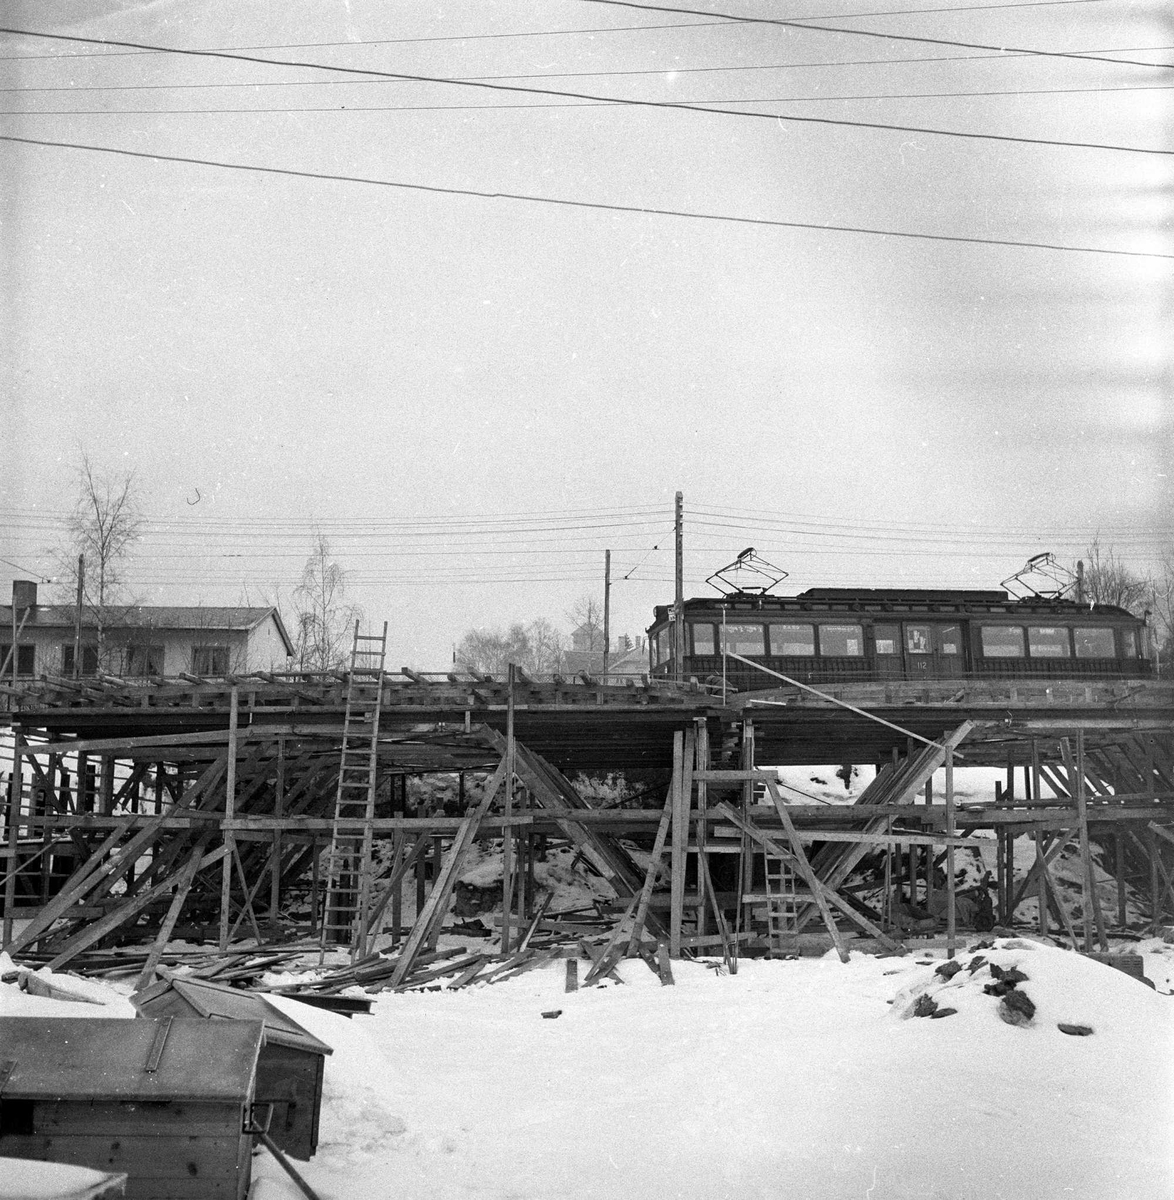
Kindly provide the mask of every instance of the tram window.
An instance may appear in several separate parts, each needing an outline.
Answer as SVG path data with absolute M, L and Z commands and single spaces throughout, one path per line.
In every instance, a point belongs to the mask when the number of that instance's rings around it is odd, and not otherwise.
M 1104 627 L 1094 627 L 1090 628 L 1074 628 L 1076 656 L 1080 658 L 1115 658 L 1114 638 L 1112 629 Z
M 875 647 L 877 655 L 894 655 L 900 653 L 899 635 L 899 627 L 895 625 L 878 625 L 874 626 Z
M 657 633 L 656 644 L 656 660 L 658 665 L 671 661 L 673 650 L 673 630 L 671 625 Z
M 814 629 L 812 625 L 802 624 L 771 624 L 771 650 L 773 655 L 786 657 L 811 656 L 815 654 Z
M 1132 629 L 1122 629 L 1121 632 L 1123 657 L 1128 658 L 1136 658 L 1139 654 L 1136 630 Z
M 820 624 L 819 629 L 821 656 L 863 656 L 863 636 L 862 627 L 858 625 L 840 625 Z
M 999 626 L 983 625 L 981 629 L 982 650 L 985 657 L 998 658 L 1025 657 L 1023 627 L 1013 626 Z
M 731 625 L 723 626 L 724 647 L 728 652 L 746 656 L 765 656 L 765 634 L 763 625 Z
M 927 625 L 914 625 L 906 624 L 905 629 L 906 648 L 909 653 L 916 654 L 929 654 L 932 650 L 931 627 Z
M 1069 657 L 1070 653 L 1069 642 L 1069 633 L 1067 627 L 1044 627 L 1030 626 L 1028 630 L 1028 644 L 1032 658 L 1048 657 L 1052 658 Z
M 715 647 L 714 626 L 710 624 L 692 624 L 693 655 L 712 655 L 716 653 Z
M 961 637 L 961 627 L 956 625 L 942 626 L 939 631 L 940 643 L 940 650 L 943 655 L 958 655 L 962 654 Z

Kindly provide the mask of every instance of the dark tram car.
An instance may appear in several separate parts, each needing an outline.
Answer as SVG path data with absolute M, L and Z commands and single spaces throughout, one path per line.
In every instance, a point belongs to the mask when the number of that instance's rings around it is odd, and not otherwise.
M 723 649 L 806 683 L 999 677 L 1081 679 L 1148 675 L 1145 622 L 1123 609 L 1061 600 L 1015 599 L 998 590 L 949 591 L 816 588 L 791 597 L 747 594 L 685 600 L 683 677 L 714 683 L 724 678 L 732 689 L 753 690 L 781 685 L 769 675 L 723 655 Z M 653 676 L 675 676 L 673 606 L 657 606 L 648 633 Z

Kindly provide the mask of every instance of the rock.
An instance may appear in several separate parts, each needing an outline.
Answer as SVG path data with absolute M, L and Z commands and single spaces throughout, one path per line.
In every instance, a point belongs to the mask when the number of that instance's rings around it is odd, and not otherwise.
M 1012 986 L 1028 981 L 1028 977 L 1016 968 L 1012 968 L 1002 973 L 1002 981 Z
M 542 1017 L 548 1019 L 553 1019 L 557 1018 L 562 1014 L 562 1009 L 555 1010 L 543 1011 L 541 1014 Z
M 931 1016 L 938 1010 L 937 1002 L 930 996 L 924 993 L 918 996 L 911 1014 L 916 1017 L 924 1017 Z
M 932 1020 L 945 1017 L 956 1014 L 958 1010 L 952 1007 L 942 1007 L 930 1014 Z
M 1025 993 L 1013 987 L 1001 1000 L 998 1011 L 1000 1018 L 1006 1023 L 1018 1026 L 1025 1026 L 1030 1024 L 1035 1012 L 1035 1006 Z
M 987 961 L 984 955 L 976 955 L 967 966 L 967 970 L 972 974 L 978 971 Z
M 958 973 L 962 968 L 962 964 L 957 960 L 948 960 L 937 967 L 934 973 L 944 979 L 948 980 Z
M 1004 972 L 1003 968 L 994 963 L 989 963 L 989 969 L 990 973 L 994 979 L 999 980 L 1003 979 Z
M 997 997 L 1002 997 L 1014 989 L 1015 984 L 1009 984 L 1001 980 L 994 983 L 985 985 L 983 989 L 985 994 Z
M 1074 1024 L 1058 1023 L 1057 1028 L 1064 1033 L 1073 1036 L 1088 1036 L 1093 1033 L 1093 1029 L 1087 1026 Z

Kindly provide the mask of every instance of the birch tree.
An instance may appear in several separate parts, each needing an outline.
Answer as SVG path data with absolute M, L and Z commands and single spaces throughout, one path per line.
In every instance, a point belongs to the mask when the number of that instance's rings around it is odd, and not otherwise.
M 293 592 L 296 630 L 295 662 L 299 668 L 320 671 L 341 669 L 348 666 L 355 622 L 362 619 L 362 610 L 347 599 L 347 572 L 335 561 L 329 539 L 320 532 L 315 536 L 313 549 L 305 564 L 300 582 Z

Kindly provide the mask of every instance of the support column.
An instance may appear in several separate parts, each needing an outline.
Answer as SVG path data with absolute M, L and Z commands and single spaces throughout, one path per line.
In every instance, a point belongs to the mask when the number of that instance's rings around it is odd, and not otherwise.
M 229 825 L 234 819 L 238 737 L 239 703 L 238 687 L 232 686 L 230 694 L 229 733 L 227 751 L 226 776 L 225 824 Z M 223 831 L 223 841 L 227 852 L 222 862 L 219 946 L 221 952 L 225 952 L 228 946 L 230 913 L 230 900 L 233 859 L 235 855 L 235 834 L 230 827 Z
M 947 844 L 947 957 L 953 958 L 956 951 L 956 901 L 955 850 L 953 839 Z M 948 744 L 946 749 L 944 766 L 945 770 L 946 832 L 951 839 L 956 838 L 956 820 L 953 769 L 954 757 L 953 746 Z
M 8 946 L 12 940 L 18 863 L 19 830 L 22 808 L 23 789 L 22 774 L 22 764 L 25 741 L 21 729 L 14 729 L 13 765 L 9 783 L 9 801 L 7 811 L 7 832 L 8 858 L 6 863 L 5 900 L 3 931 L 3 945 Z
M 670 956 L 679 959 L 681 952 L 688 825 L 687 801 L 682 801 L 683 751 L 684 734 L 678 730 L 674 735 L 673 748 L 673 769 L 671 786 L 672 802 L 670 905 Z
M 503 864 L 503 905 L 501 931 L 501 954 L 508 954 L 510 950 L 512 913 L 514 897 L 514 831 L 509 822 L 513 813 L 513 801 L 516 751 L 514 727 L 516 666 L 510 662 L 508 672 L 506 765 L 504 783 L 504 815 L 507 821 L 502 830 Z

